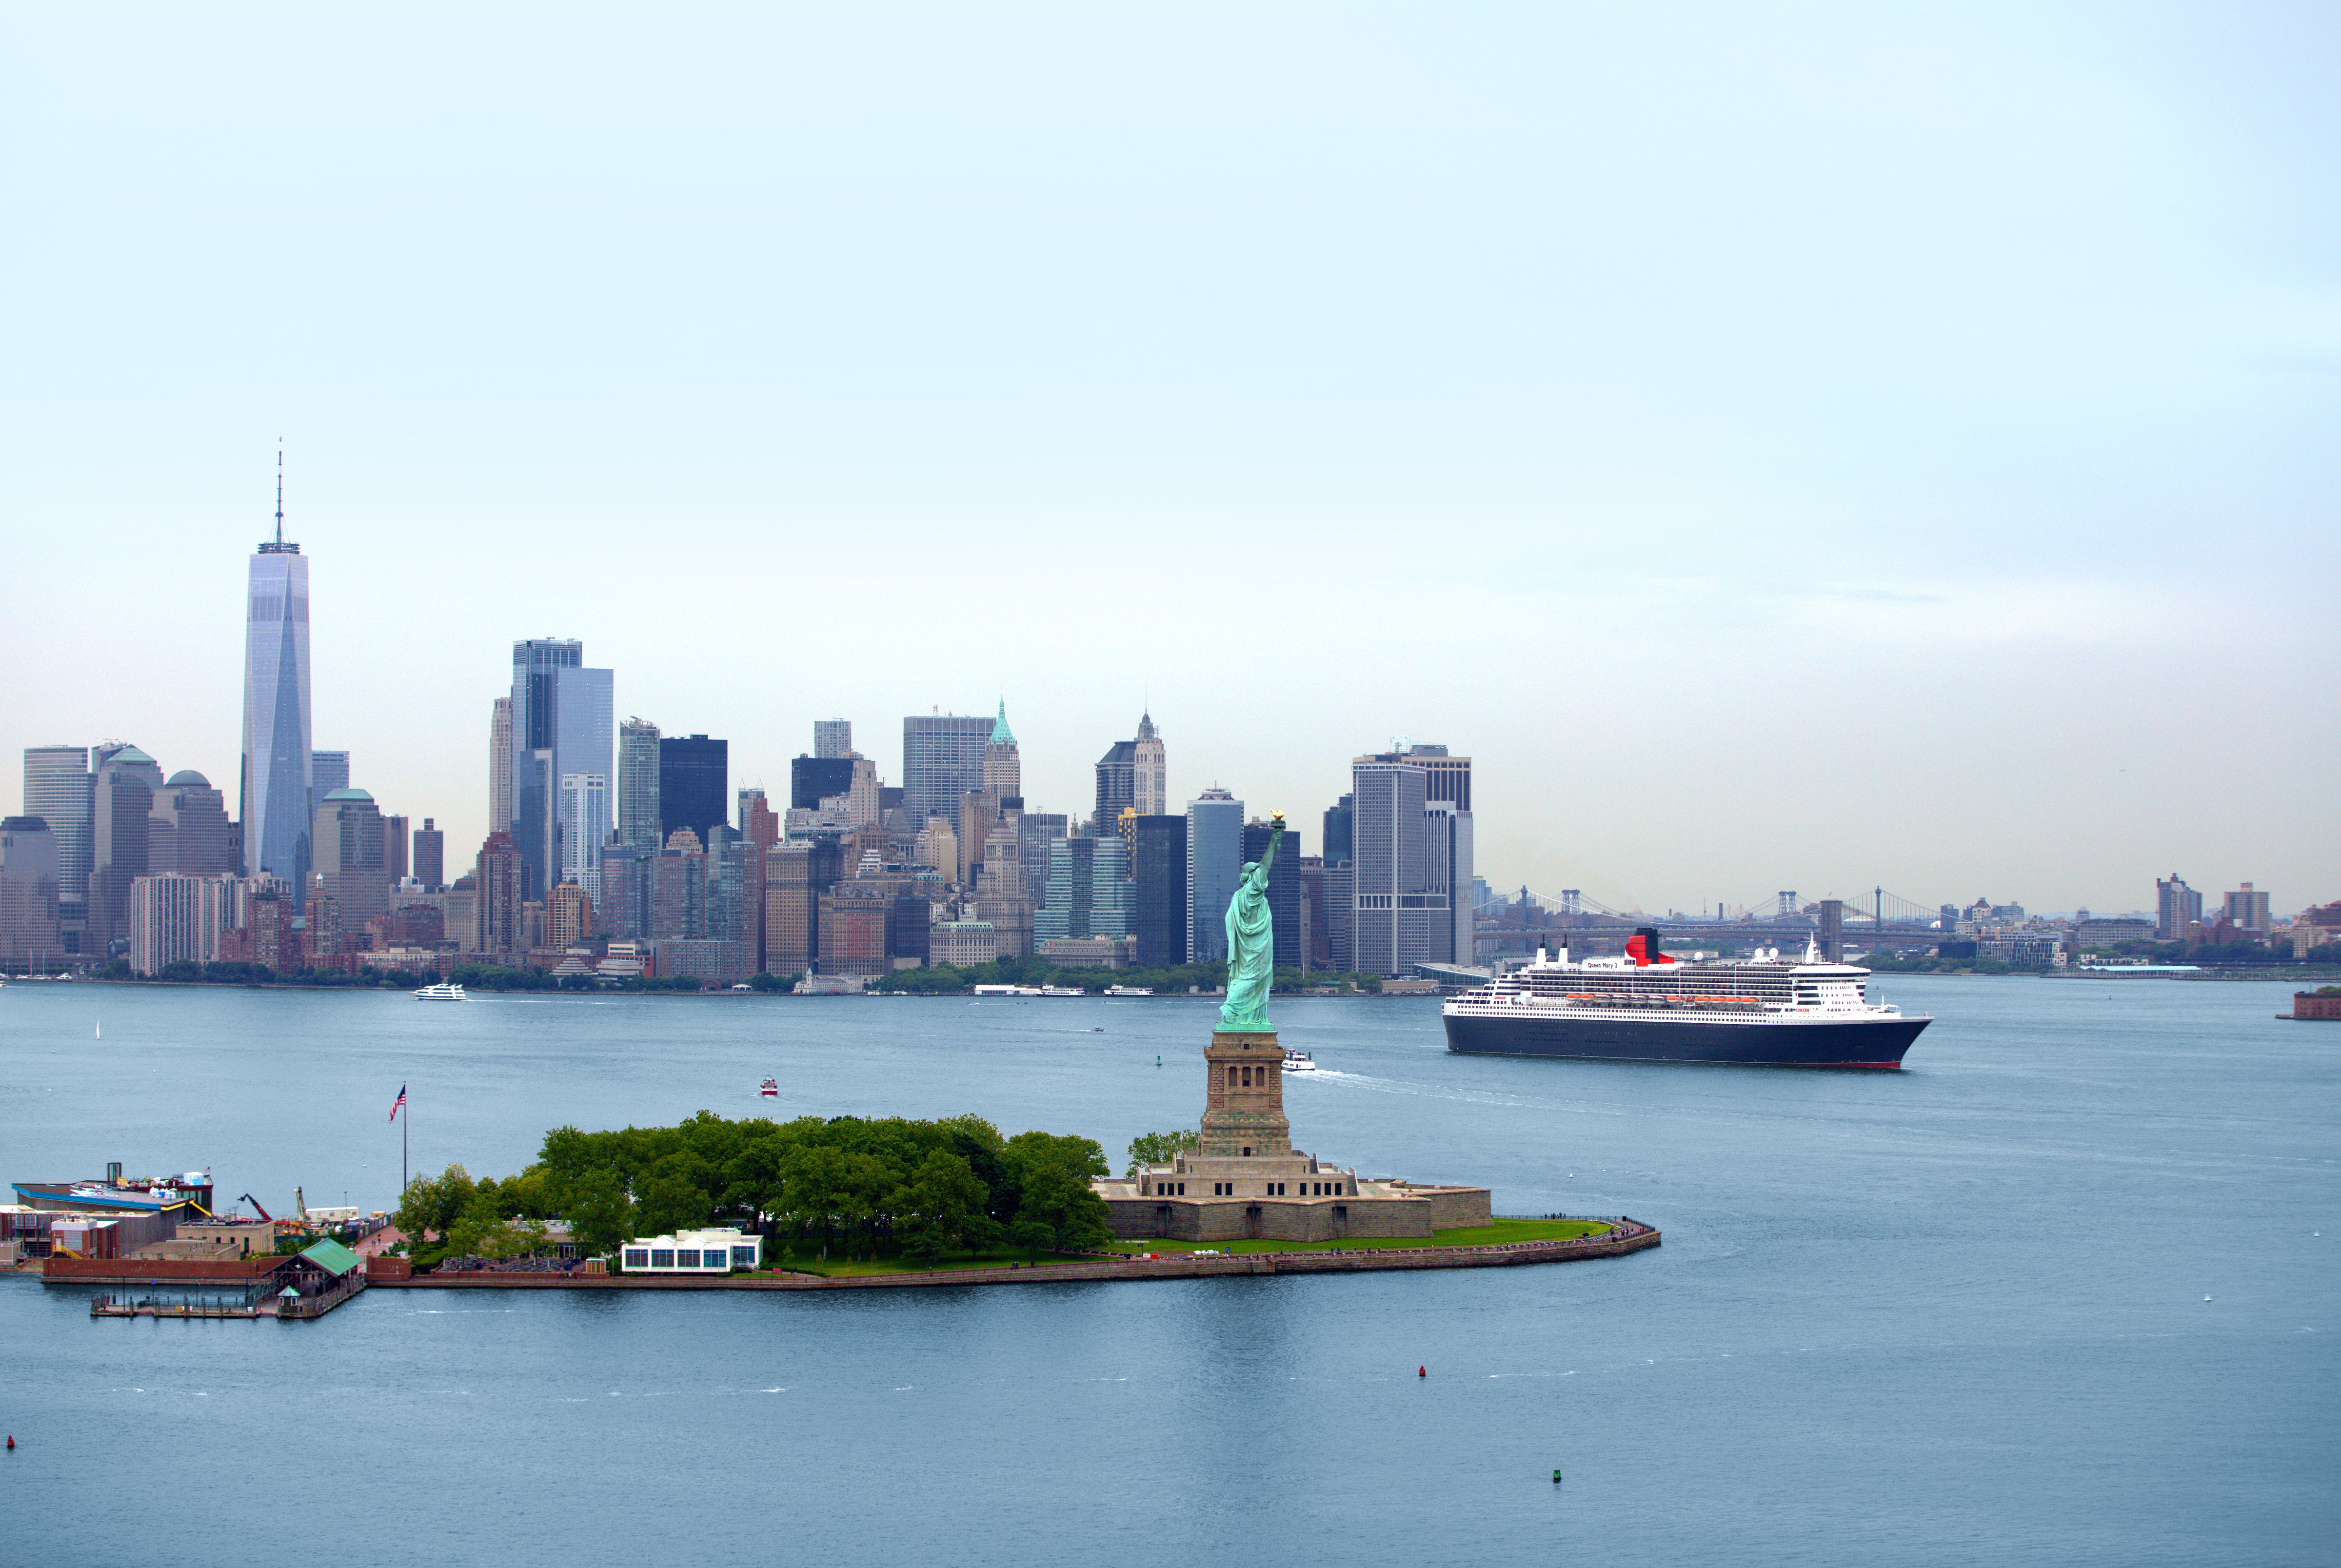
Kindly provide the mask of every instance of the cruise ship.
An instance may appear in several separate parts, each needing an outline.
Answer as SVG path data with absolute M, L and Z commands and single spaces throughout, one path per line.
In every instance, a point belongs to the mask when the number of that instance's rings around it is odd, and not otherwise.
M 1627 955 L 1571 962 L 1565 947 L 1553 956 L 1540 948 L 1532 963 L 1446 1001 L 1442 1010 L 1449 1051 L 1460 1054 L 1898 1070 L 1908 1047 L 1933 1019 L 1866 1000 L 1864 967 L 1822 962 L 1809 944 L 1803 961 L 1782 961 L 1776 950 L 1749 962 L 1681 963 L 1660 951 L 1658 931 L 1645 926 L 1629 940 Z

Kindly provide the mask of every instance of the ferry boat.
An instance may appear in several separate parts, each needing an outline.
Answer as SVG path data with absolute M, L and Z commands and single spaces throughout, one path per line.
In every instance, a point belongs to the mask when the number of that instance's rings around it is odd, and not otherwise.
M 1150 996 L 1153 994 L 1152 987 L 1115 984 L 1106 988 L 1103 994 L 1110 997 L 1132 997 Z
M 457 984 L 439 983 L 418 989 L 413 994 L 415 999 L 426 1001 L 467 1001 L 464 986 Z
M 778 1096 L 779 1091 L 776 1078 L 768 1076 L 762 1081 L 759 1091 L 761 1097 L 774 1098 Z
M 1283 1068 L 1285 1072 L 1312 1072 L 1316 1070 L 1316 1065 L 1309 1053 L 1289 1048 L 1284 1053 Z
M 1627 955 L 1571 962 L 1565 947 L 1553 956 L 1540 948 L 1532 963 L 1446 1001 L 1441 1013 L 1450 1052 L 1465 1054 L 1898 1070 L 1907 1050 L 1933 1019 L 1866 1000 L 1867 968 L 1821 962 L 1810 944 L 1802 962 L 1781 960 L 1776 948 L 1750 962 L 1684 963 L 1660 952 L 1658 931 L 1645 926 L 1629 940 Z

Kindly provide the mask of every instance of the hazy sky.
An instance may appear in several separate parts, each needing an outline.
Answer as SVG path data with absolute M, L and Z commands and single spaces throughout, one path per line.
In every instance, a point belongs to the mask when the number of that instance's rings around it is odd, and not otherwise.
M 1010 706 L 1036 808 L 1084 808 L 1096 757 L 1152 704 L 1179 799 L 1217 782 L 1316 831 L 1355 754 L 1410 737 L 1474 755 L 1482 874 L 1655 908 L 1835 893 L 2127 909 L 2172 870 L 2214 892 L 2253 878 L 2285 913 L 2341 894 L 2341 735 L 2333 698 L 2341 484 L 2341 10 L 2331 6 L 1371 5 L 1313 5 L 14 7 L 0 33 L 1 744 L 128 740 L 234 790 L 246 553 L 267 530 L 276 438 L 285 438 L 289 532 L 314 561 L 316 744 L 345 748 L 385 810 L 439 817 L 465 863 L 485 828 L 488 712 L 517 636 L 572 635 L 616 673 L 618 712 L 732 738 L 734 779 L 780 792 L 816 717 L 842 714 L 896 783 L 902 714 Z

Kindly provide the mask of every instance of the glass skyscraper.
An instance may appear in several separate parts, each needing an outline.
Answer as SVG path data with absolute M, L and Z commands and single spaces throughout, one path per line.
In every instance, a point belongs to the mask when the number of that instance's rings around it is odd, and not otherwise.
M 1244 804 L 1223 788 L 1212 787 L 1190 803 L 1187 809 L 1188 884 L 1187 928 L 1188 963 L 1221 963 L 1226 957 L 1225 915 L 1240 877 Z
M 55 840 L 58 863 L 56 895 L 64 951 L 76 953 L 86 918 L 87 886 L 93 864 L 94 774 L 90 772 L 88 749 L 75 746 L 28 747 L 24 754 L 24 814 L 45 820 Z
M 283 538 L 281 472 L 275 537 L 258 545 L 247 571 L 247 622 L 239 802 L 245 874 L 276 876 L 297 887 L 306 886 L 313 804 L 309 563 L 296 544 Z
M 583 667 L 583 644 L 575 640 L 532 639 L 513 643 L 512 692 L 513 819 L 510 829 L 522 858 L 523 898 L 536 901 L 559 879 L 562 863 L 558 793 L 562 777 L 571 774 L 599 775 L 606 781 L 612 772 L 613 707 L 613 672 Z
M 666 838 L 680 829 L 689 829 L 703 844 L 712 827 L 728 824 L 728 740 L 698 734 L 661 738 L 659 794 L 662 846 Z

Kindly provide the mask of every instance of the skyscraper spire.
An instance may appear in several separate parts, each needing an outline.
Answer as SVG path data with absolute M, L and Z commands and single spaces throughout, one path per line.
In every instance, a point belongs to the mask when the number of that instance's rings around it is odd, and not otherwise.
M 284 461 L 283 442 L 280 436 L 276 479 L 275 542 L 280 550 L 283 544 L 283 524 L 284 520 L 283 501 L 283 474 Z

